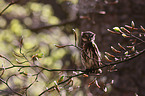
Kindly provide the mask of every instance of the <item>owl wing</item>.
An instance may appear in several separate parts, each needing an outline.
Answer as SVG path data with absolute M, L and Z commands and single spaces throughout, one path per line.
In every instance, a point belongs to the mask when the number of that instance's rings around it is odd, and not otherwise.
M 83 49 L 81 57 L 83 65 L 84 65 L 85 69 L 91 69 L 98 68 L 99 67 L 98 58 L 99 60 L 98 55 L 99 57 L 97 50 L 96 51 L 96 46 L 91 42 L 83 45 Z
M 95 53 L 94 56 L 95 54 L 94 58 L 97 59 L 98 65 L 99 67 L 101 65 L 101 61 L 102 57 L 101 56 L 101 52 L 100 52 L 98 47 L 93 40 L 92 43 L 94 50 Z
M 89 62 L 90 54 L 91 56 L 89 44 L 85 44 L 85 42 L 82 46 L 82 50 L 83 49 L 81 53 L 81 59 L 82 63 L 85 68 L 86 69 L 90 69 L 91 68 L 91 64 Z

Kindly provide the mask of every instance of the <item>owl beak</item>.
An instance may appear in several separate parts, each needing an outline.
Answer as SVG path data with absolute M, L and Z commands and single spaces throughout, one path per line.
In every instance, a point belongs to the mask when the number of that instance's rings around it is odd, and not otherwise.
M 82 39 L 83 41 L 87 41 L 87 39 L 83 38 Z

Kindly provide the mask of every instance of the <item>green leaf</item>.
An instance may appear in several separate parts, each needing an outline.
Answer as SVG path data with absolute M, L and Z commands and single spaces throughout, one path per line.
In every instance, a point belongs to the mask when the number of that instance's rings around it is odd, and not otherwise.
M 59 83 L 60 82 L 64 80 L 64 76 L 61 76 L 57 82 Z
M 120 28 L 118 27 L 114 27 L 113 29 L 118 32 L 120 32 Z
M 38 59 L 39 58 L 42 58 L 44 54 L 42 53 L 41 53 L 37 54 Z

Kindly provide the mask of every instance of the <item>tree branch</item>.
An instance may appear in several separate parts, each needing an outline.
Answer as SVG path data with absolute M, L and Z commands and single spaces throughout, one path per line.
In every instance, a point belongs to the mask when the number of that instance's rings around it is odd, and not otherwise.
M 56 27 L 65 26 L 65 25 L 74 23 L 76 20 L 77 19 L 69 21 L 67 20 L 65 21 L 55 25 L 50 25 L 37 28 L 29 28 L 30 30 L 35 32 L 36 33 L 40 33 L 38 31 L 51 28 L 54 27 Z
M 57 84 L 59 85 L 63 84 L 69 81 L 71 78 L 83 75 L 85 73 L 81 73 L 76 75 L 71 76 L 67 79 Z M 40 96 L 44 94 L 46 92 L 56 87 L 54 86 L 50 87 L 50 88 L 45 90 L 41 93 L 38 95 Z
M 0 81 L 4 83 L 12 92 L 20 96 L 22 96 L 22 95 L 16 92 L 9 86 L 7 82 L 6 82 L 2 79 L 0 77 Z

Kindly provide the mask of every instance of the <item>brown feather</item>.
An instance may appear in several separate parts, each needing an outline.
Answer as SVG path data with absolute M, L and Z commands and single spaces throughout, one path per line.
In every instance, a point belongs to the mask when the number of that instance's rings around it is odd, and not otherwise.
M 82 64 L 84 65 L 85 69 L 92 69 L 99 68 L 101 65 L 101 55 L 97 46 L 94 42 L 95 38 L 95 34 L 94 33 L 90 31 L 85 31 L 87 32 L 82 32 L 81 35 L 81 47 L 83 50 L 81 54 Z

